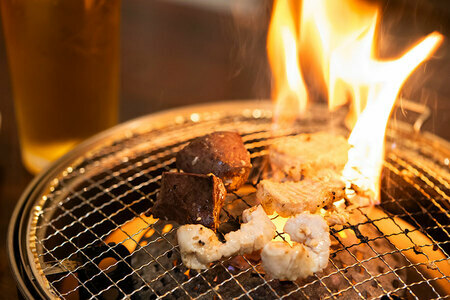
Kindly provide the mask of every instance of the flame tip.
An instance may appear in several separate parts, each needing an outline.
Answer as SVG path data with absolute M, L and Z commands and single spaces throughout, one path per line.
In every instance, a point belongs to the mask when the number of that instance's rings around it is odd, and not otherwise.
M 343 173 L 345 179 L 373 193 L 375 198 L 379 198 L 380 175 L 384 154 L 384 137 L 388 119 L 403 83 L 414 70 L 435 51 L 444 39 L 443 35 L 435 31 L 421 39 L 405 53 L 394 59 L 376 59 L 375 54 L 375 41 L 381 13 L 379 6 L 359 1 L 351 1 L 303 0 L 300 7 L 291 6 L 289 1 L 275 0 L 267 40 L 267 48 L 269 61 L 274 77 L 274 98 L 276 102 L 274 113 L 275 128 L 279 128 L 285 123 L 290 124 L 305 112 L 308 99 L 307 88 L 301 70 L 314 78 L 311 89 L 323 89 L 323 93 L 328 96 L 328 108 L 332 111 L 345 104 L 351 99 L 350 112 L 346 120 L 346 125 L 353 129 L 348 141 L 351 146 Z

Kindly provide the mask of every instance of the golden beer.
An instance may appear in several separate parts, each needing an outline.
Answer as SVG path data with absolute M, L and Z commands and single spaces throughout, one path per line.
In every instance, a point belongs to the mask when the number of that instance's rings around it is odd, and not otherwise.
M 70 149 L 76 144 L 95 133 L 114 125 L 117 121 L 118 109 L 120 0 L 0 0 L 2 17 L 10 68 L 17 120 L 24 164 L 31 172 L 37 172 Z

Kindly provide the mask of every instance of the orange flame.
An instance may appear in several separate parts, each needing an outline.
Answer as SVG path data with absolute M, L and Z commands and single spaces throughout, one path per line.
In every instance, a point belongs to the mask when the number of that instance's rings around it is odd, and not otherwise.
M 275 126 L 285 125 L 289 125 L 300 115 L 306 110 L 307 98 L 306 88 L 300 70 L 300 65 L 297 46 L 298 40 L 294 21 L 291 14 L 291 6 L 289 1 L 277 1 L 275 2 L 268 34 L 268 41 L 267 46 L 269 62 L 274 76 L 274 83 L 273 96 L 276 100 L 276 105 L 274 111 Z
M 352 49 L 358 49 L 353 57 L 350 49 L 338 53 L 344 55 L 339 62 L 341 68 L 338 73 L 342 80 L 348 83 L 353 91 L 366 90 L 366 96 L 359 95 L 354 97 L 355 106 L 359 105 L 356 100 L 367 103 L 358 118 L 348 141 L 352 147 L 349 151 L 348 160 L 343 172 L 344 179 L 354 184 L 364 190 L 372 192 L 372 198 L 379 203 L 380 180 L 382 165 L 384 158 L 384 138 L 388 120 L 398 94 L 403 84 L 411 73 L 442 43 L 443 36 L 436 32 L 430 34 L 402 56 L 395 60 L 380 62 L 371 57 L 370 44 L 373 39 L 374 26 L 360 42 L 356 42 Z M 343 67 L 346 62 L 345 55 L 348 63 L 350 60 L 359 67 L 350 70 Z
M 370 192 L 375 200 L 379 199 L 380 176 L 384 153 L 384 137 L 388 119 L 400 89 L 407 78 L 441 43 L 443 37 L 438 33 L 432 33 L 398 59 L 380 61 L 374 57 L 375 42 L 375 34 L 377 26 L 378 8 L 372 4 L 356 0 L 335 1 L 325 0 L 304 0 L 299 8 L 288 0 L 275 0 L 268 36 L 268 55 L 274 78 L 275 86 L 273 97 L 276 101 L 274 121 L 276 128 L 285 123 L 289 124 L 305 111 L 308 95 L 312 98 L 317 89 L 324 90 L 331 110 L 346 103 L 351 98 L 352 102 L 346 122 L 350 127 L 355 126 L 348 141 L 352 147 L 349 153 L 349 160 L 343 171 L 344 180 Z M 303 80 L 301 69 L 309 76 Z
M 316 77 L 309 81 L 313 85 L 312 89 L 320 89 L 324 92 L 328 90 L 330 73 L 329 67 L 332 55 L 335 50 L 345 44 L 356 39 L 363 31 L 369 27 L 377 12 L 376 6 L 372 4 L 355 0 L 340 1 L 320 0 L 304 0 L 302 3 L 300 23 L 300 55 L 307 57 L 302 61 L 310 63 L 303 65 L 306 73 Z M 329 101 L 330 110 L 334 107 L 345 104 L 347 99 L 344 97 L 340 98 L 336 98 L 334 102 Z

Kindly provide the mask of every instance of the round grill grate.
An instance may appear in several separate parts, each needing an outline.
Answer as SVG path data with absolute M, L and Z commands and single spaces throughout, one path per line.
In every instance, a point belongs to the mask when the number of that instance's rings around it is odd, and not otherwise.
M 450 217 L 449 212 L 450 188 L 448 167 L 449 147 L 445 142 L 427 134 L 415 134 L 411 127 L 400 124 L 387 133 L 388 150 L 383 172 L 382 204 L 375 209 L 359 209 L 359 222 L 331 228 L 333 244 L 328 269 L 303 281 L 283 282 L 266 278 L 258 260 L 251 256 L 241 256 L 214 263 L 208 270 L 200 271 L 189 270 L 182 264 L 175 236 L 177 224 L 157 220 L 144 214 L 155 201 L 162 172 L 175 170 L 175 154 L 192 139 L 217 130 L 239 130 L 251 154 L 253 167 L 248 184 L 228 196 L 221 217 L 223 224 L 219 231 L 227 231 L 238 228 L 240 211 L 255 204 L 255 188 L 266 162 L 267 147 L 274 138 L 270 132 L 271 112 L 268 102 L 244 102 L 193 107 L 144 118 L 122 125 L 87 142 L 63 158 L 31 184 L 18 206 L 12 220 L 9 240 L 11 261 L 24 296 L 71 299 L 86 298 L 114 299 L 118 298 L 145 299 L 153 298 L 178 299 L 200 298 L 205 299 L 331 298 L 360 299 L 401 296 L 434 298 L 445 297 L 449 292 Z M 344 113 L 328 114 L 325 107 L 317 105 L 294 131 L 285 131 L 283 135 L 330 130 L 346 133 L 340 126 Z

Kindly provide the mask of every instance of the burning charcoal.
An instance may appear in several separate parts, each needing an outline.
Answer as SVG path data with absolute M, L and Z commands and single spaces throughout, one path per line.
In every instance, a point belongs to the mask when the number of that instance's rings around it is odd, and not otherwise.
M 250 155 L 243 143 L 241 136 L 235 132 L 215 132 L 195 139 L 177 154 L 176 163 L 178 168 L 186 172 L 204 174 L 212 173 L 222 179 L 227 191 L 234 191 L 244 184 L 248 177 L 251 169 Z
M 309 134 L 302 134 L 294 136 L 285 137 L 275 140 L 270 149 L 270 162 L 274 170 L 291 179 L 297 181 L 305 177 L 310 178 L 326 179 L 326 180 L 339 178 L 339 174 L 343 169 L 347 161 L 348 151 L 350 147 L 346 140 L 343 136 L 335 135 L 324 132 Z
M 158 199 L 155 203 L 151 211 L 154 217 L 175 221 L 181 224 L 200 224 L 211 228 L 216 229 L 218 225 L 219 214 L 224 202 L 226 191 L 221 180 L 212 174 L 207 175 L 184 173 L 167 173 L 163 173 L 161 187 Z
M 388 242 L 384 239 L 379 239 L 380 233 L 373 225 L 369 224 L 359 225 L 359 232 L 357 235 L 353 229 L 347 229 L 342 231 L 338 234 L 334 234 L 334 238 L 338 239 L 341 245 L 333 251 L 335 255 L 332 259 L 333 264 L 329 264 L 322 274 L 329 274 L 336 272 L 336 268 L 340 269 L 352 283 L 355 282 L 361 283 L 358 289 L 367 293 L 372 298 L 378 298 L 381 294 L 380 286 L 389 292 L 397 289 L 401 283 L 400 280 L 407 283 L 407 269 L 401 268 L 407 264 L 402 253 L 395 252 L 393 245 Z M 325 284 L 334 292 L 342 289 L 346 284 L 347 279 L 342 276 L 336 276 L 334 275 L 325 280 Z M 344 299 L 356 299 L 361 298 L 356 294 L 351 294 L 350 291 L 342 295 Z M 382 259 L 376 257 L 375 253 L 390 253 L 382 256 Z M 404 296 L 405 290 L 398 290 L 398 295 Z M 365 242 L 361 242 L 360 234 L 366 237 Z M 358 221 L 364 219 L 363 214 Z M 393 273 L 391 270 L 397 270 Z M 374 275 L 378 276 L 374 279 Z

